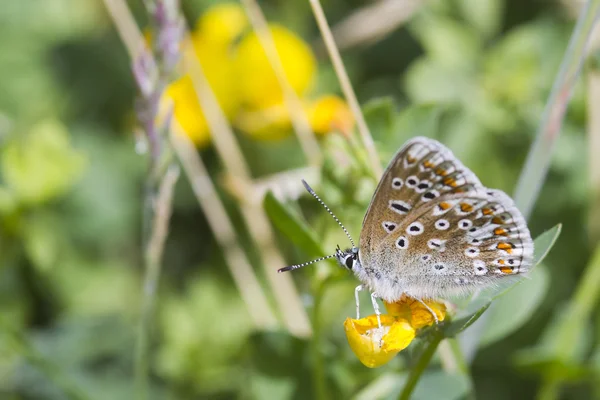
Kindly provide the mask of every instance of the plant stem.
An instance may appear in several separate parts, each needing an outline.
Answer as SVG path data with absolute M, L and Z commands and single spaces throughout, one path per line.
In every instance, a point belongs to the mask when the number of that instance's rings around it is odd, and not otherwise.
M 301 147 L 309 164 L 313 166 L 320 166 L 322 159 L 322 154 L 315 136 L 303 107 L 300 99 L 291 85 L 287 77 L 277 50 L 275 42 L 267 23 L 266 19 L 257 1 L 255 0 L 241 0 L 251 23 L 270 63 L 283 94 L 285 104 L 290 116 L 290 119 Z
M 419 380 L 423 373 L 427 368 L 440 343 L 444 338 L 443 334 L 440 330 L 436 330 L 434 333 L 427 346 L 421 355 L 416 365 L 412 368 L 408 378 L 400 395 L 398 400 L 409 400 Z
M 137 399 L 148 399 L 148 340 L 151 320 L 153 314 L 156 295 L 156 289 L 159 281 L 161 261 L 168 230 L 168 226 L 172 207 L 172 200 L 175 185 L 179 176 L 179 167 L 173 165 L 167 171 L 159 187 L 159 191 L 154 206 L 154 215 L 151 233 L 145 252 L 145 271 L 143 289 L 141 316 L 139 321 L 135 357 L 135 375 L 136 395 Z
M 315 399 L 320 400 L 325 400 L 329 398 L 327 390 L 325 375 L 325 369 L 321 344 L 322 332 L 319 314 L 320 314 L 321 301 L 326 287 L 326 280 L 319 283 L 319 286 L 314 298 L 314 303 L 312 319 L 313 333 L 313 337 L 311 341 L 312 356 L 314 361 L 313 376 L 313 382 L 315 390 Z
M 310 0 L 310 4 L 331 60 L 342 90 L 355 118 L 363 144 L 367 151 L 369 158 L 373 175 L 378 179 L 381 177 L 383 170 L 375 146 L 374 142 L 363 115 L 342 60 L 319 0 Z
M 545 108 L 541 123 L 536 134 L 536 138 L 530 149 L 528 156 L 517 185 L 514 197 L 517 205 L 527 219 L 530 214 L 541 189 L 551 162 L 553 151 L 559 136 L 565 112 L 582 65 L 586 57 L 586 51 L 590 35 L 600 13 L 600 0 L 588 0 L 579 17 Z
M 275 329 L 278 324 L 277 319 L 262 289 L 258 278 L 252 268 L 251 264 L 240 246 L 236 236 L 234 225 L 228 216 L 224 206 L 220 199 L 203 162 L 191 139 L 183 132 L 183 128 L 174 119 L 173 123 L 174 127 L 171 139 L 174 149 L 189 180 L 197 200 L 220 247 L 224 258 L 239 292 L 257 329 L 262 330 Z

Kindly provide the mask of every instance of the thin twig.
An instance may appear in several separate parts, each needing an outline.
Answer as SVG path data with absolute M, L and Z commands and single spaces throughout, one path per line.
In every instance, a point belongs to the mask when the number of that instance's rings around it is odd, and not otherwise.
M 124 0 L 103 0 L 106 8 L 112 19 L 121 39 L 126 47 L 131 59 L 135 60 L 136 58 L 146 46 L 146 43 L 142 34 L 131 15 L 126 3 Z
M 305 337 L 311 335 L 311 329 L 308 317 L 291 277 L 277 273 L 277 266 L 285 265 L 285 260 L 274 244 L 275 237 L 267 216 L 259 203 L 247 202 L 241 202 L 240 208 L 247 227 L 263 258 L 263 268 L 278 305 L 287 328 L 294 335 Z M 251 179 L 248 167 L 230 126 L 205 76 L 201 63 L 193 49 L 191 41 L 188 36 L 184 45 L 189 47 L 183 54 L 184 67 L 189 73 L 200 104 L 206 118 L 215 147 L 228 173 L 235 178 L 247 182 L 244 186 L 251 187 Z
M 160 274 L 162 256 L 167 235 L 171 211 L 174 188 L 179 176 L 179 166 L 171 166 L 167 171 L 160 185 L 154 208 L 154 219 L 150 237 L 145 254 L 145 271 L 143 289 L 141 317 L 138 326 L 135 363 L 136 387 L 137 399 L 148 399 L 148 339 L 151 319 L 153 315 L 156 292 Z
M 590 203 L 588 221 L 590 239 L 593 246 L 600 238 L 600 211 L 597 206 L 600 202 L 600 157 L 597 156 L 600 154 L 600 116 L 597 111 L 600 104 L 600 72 L 596 70 L 592 70 L 588 75 L 587 96 L 587 106 L 588 110 L 587 115 L 588 151 L 590 194 Z
M 275 74 L 284 96 L 284 100 L 289 113 L 292 124 L 306 158 L 310 165 L 316 166 L 320 165 L 322 158 L 320 149 L 305 112 L 304 112 L 301 101 L 289 82 L 287 78 L 272 35 L 264 15 L 256 0 L 241 0 L 246 10 L 246 12 Z
M 250 263 L 238 242 L 233 224 L 229 218 L 204 165 L 193 143 L 175 120 L 171 138 L 176 153 L 189 179 L 193 191 L 215 237 L 220 246 L 227 265 L 239 292 L 257 329 L 265 330 L 275 328 L 277 324 L 277 320 L 270 306 Z
M 382 174 L 382 167 L 375 146 L 374 142 L 363 115 L 346 71 L 338 49 L 336 45 L 319 0 L 310 0 L 310 4 L 330 57 L 344 95 L 354 115 L 363 144 L 367 152 L 373 173 L 378 180 Z
M 581 12 L 571 38 L 557 77 L 555 81 L 537 132 L 535 140 L 530 149 L 528 156 L 517 185 L 514 198 L 517 205 L 527 218 L 530 214 L 541 189 L 551 162 L 553 151 L 559 136 L 565 112 L 582 65 L 585 59 L 589 38 L 599 14 L 600 6 L 600 0 L 589 0 Z
M 332 27 L 332 31 L 335 42 L 340 50 L 344 50 L 353 47 L 367 44 L 371 45 L 383 39 L 411 18 L 414 14 L 425 2 L 422 0 L 382 0 L 372 3 L 368 3 L 363 7 L 353 12 L 343 20 Z M 322 49 L 323 43 L 322 41 L 318 43 L 318 47 Z

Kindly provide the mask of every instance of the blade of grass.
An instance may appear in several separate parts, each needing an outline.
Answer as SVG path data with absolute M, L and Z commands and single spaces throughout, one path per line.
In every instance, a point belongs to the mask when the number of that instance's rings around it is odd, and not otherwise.
M 364 146 L 367 151 L 373 174 L 378 180 L 381 176 L 383 171 L 375 146 L 374 142 L 363 115 L 342 60 L 319 0 L 310 0 L 311 7 L 332 62 L 342 90 L 355 118 L 362 141 Z
M 310 165 L 320 165 L 322 158 L 322 154 L 305 112 L 302 106 L 302 102 L 292 87 L 288 80 L 276 47 L 276 45 L 264 15 L 259 5 L 256 0 L 241 0 L 251 23 L 263 48 L 283 93 L 285 104 L 288 110 L 292 124 L 306 158 Z
M 171 138 L 174 148 L 188 178 L 195 196 L 220 247 L 227 266 L 233 278 L 235 284 L 247 308 L 256 328 L 262 330 L 275 328 L 278 324 L 277 320 L 247 257 L 238 242 L 233 224 L 228 216 L 224 206 L 219 197 L 201 158 L 194 145 L 176 121 L 173 121 L 174 129 Z
M 590 35 L 600 14 L 600 0 L 589 0 L 581 12 L 574 30 L 547 103 L 534 141 L 531 147 L 524 167 L 518 181 L 514 197 L 518 208 L 522 211 L 526 218 L 530 215 L 541 189 L 551 162 L 553 151 L 559 136 L 564 116 L 575 84 L 585 58 Z
M 293 334 L 300 337 L 309 337 L 312 331 L 307 313 L 303 306 L 291 276 L 277 273 L 277 269 L 286 264 L 279 250 L 275 247 L 273 231 L 261 204 L 242 200 L 239 204 L 242 216 L 253 240 L 259 249 L 262 260 L 262 266 L 279 308 L 286 327 Z M 204 73 L 201 61 L 197 56 L 189 33 L 184 41 L 183 62 L 184 68 L 190 75 L 198 99 L 206 118 L 216 150 L 227 171 L 237 179 L 245 182 L 243 187 L 252 187 L 251 177 L 248 166 L 234 134 Z

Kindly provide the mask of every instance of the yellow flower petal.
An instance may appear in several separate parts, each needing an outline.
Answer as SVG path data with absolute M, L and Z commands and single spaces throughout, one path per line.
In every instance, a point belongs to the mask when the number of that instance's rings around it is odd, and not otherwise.
M 400 351 L 408 346 L 415 336 L 415 329 L 405 320 L 401 319 L 397 319 L 388 315 L 381 315 L 381 328 L 379 327 L 376 315 L 369 316 L 358 320 L 350 318 L 347 318 L 344 324 L 348 342 L 351 348 L 359 360 L 366 366 L 370 368 L 378 367 L 387 363 Z
M 237 78 L 230 79 L 236 83 L 245 104 L 250 108 L 259 109 L 283 103 L 283 95 L 279 83 L 256 34 L 252 32 L 242 39 L 237 49 Z M 290 84 L 299 96 L 304 94 L 313 80 L 316 69 L 316 60 L 309 46 L 299 37 L 284 27 L 276 24 L 270 24 L 270 30 L 286 76 Z
M 431 312 L 420 302 L 413 298 L 404 295 L 400 300 L 394 303 L 390 303 L 383 301 L 389 314 L 393 316 L 404 318 L 410 321 L 411 326 L 415 329 L 419 329 L 434 324 L 435 320 Z M 422 300 L 436 315 L 439 321 L 444 321 L 446 314 L 446 308 L 445 304 L 430 300 Z
M 320 134 L 326 134 L 335 131 L 340 132 L 349 136 L 354 126 L 354 119 L 353 115 L 345 101 L 339 97 L 334 95 L 326 95 L 319 98 L 312 103 L 308 111 L 309 119 L 314 132 Z
M 209 39 L 212 44 L 225 48 L 231 44 L 237 37 L 241 35 L 248 26 L 248 21 L 244 11 L 237 3 L 223 3 L 211 7 L 201 15 L 196 24 L 193 34 L 196 38 L 200 37 Z
M 165 93 L 173 102 L 173 116 L 179 123 L 188 136 L 197 146 L 202 147 L 209 143 L 210 139 L 210 135 L 208 127 L 193 87 L 190 77 L 186 75 L 173 83 L 167 88 Z M 162 103 L 166 103 L 165 99 Z

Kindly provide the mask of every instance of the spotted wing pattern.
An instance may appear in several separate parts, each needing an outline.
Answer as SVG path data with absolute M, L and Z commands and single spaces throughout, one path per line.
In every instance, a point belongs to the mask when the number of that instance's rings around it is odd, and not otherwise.
M 477 288 L 492 284 L 499 278 L 526 272 L 533 259 L 533 244 L 525 220 L 510 198 L 504 192 L 484 188 L 475 175 L 458 161 L 449 150 L 436 141 L 425 138 L 415 138 L 406 144 L 396 155 L 386 170 L 364 219 L 360 242 L 361 270 L 356 272 L 360 279 L 379 295 L 389 301 L 395 300 L 405 293 L 418 298 L 432 298 L 471 292 Z

